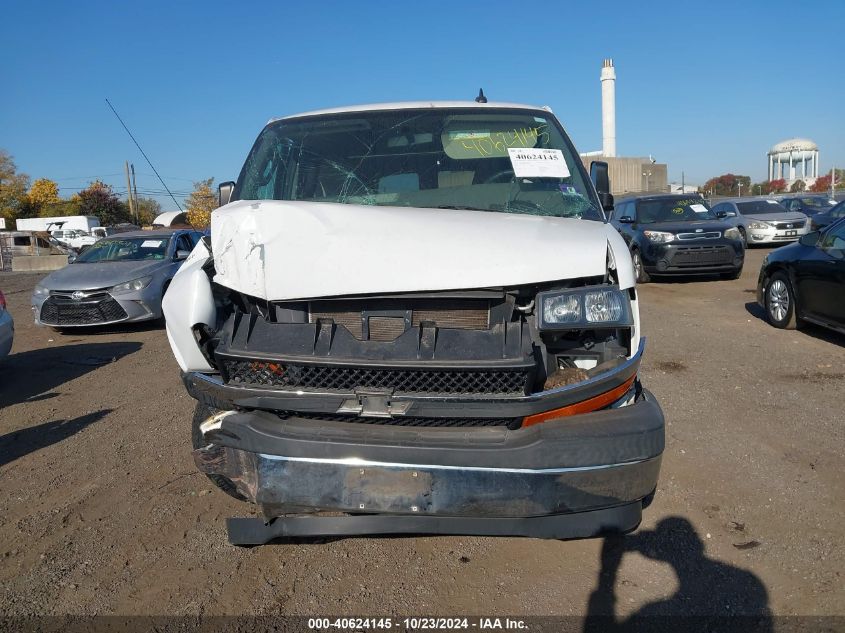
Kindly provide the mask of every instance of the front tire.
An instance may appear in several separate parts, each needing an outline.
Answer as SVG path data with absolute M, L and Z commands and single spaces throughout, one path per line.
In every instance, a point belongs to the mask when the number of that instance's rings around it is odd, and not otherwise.
M 205 445 L 200 428 L 201 423 L 213 415 L 214 411 L 201 403 L 197 403 L 192 423 L 192 445 L 195 450 Z M 221 475 L 213 474 L 205 474 L 217 487 L 230 496 L 241 501 L 248 501 L 245 497 L 238 492 L 234 483 L 228 478 Z
M 796 329 L 797 321 L 795 295 L 788 278 L 784 272 L 776 272 L 766 283 L 764 294 L 764 299 L 767 320 L 775 327 L 782 329 Z
M 638 283 L 647 283 L 651 281 L 651 277 L 645 270 L 640 252 L 635 248 L 632 252 L 632 261 L 637 284 Z

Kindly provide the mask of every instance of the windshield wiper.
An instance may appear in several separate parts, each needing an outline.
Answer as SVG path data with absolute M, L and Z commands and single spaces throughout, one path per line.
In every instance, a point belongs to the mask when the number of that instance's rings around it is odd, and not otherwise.
M 451 205 L 439 205 L 435 208 L 441 209 L 458 210 L 488 211 L 494 211 L 493 209 L 487 208 L 482 208 L 469 206 Z

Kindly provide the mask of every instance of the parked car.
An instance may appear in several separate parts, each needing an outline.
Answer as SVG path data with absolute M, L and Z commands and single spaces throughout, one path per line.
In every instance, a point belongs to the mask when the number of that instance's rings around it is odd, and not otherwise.
M 718 274 L 727 279 L 736 279 L 741 275 L 745 249 L 740 231 L 715 215 L 701 196 L 687 194 L 660 194 L 628 198 L 618 203 L 613 211 L 611 221 L 628 245 L 638 283 L 647 283 L 653 276 L 668 275 Z
M 36 286 L 32 298 L 36 324 L 50 326 L 57 329 L 124 322 L 134 322 L 162 318 L 161 300 L 173 276 L 199 240 L 200 233 L 189 230 L 161 230 L 124 233 L 102 239 L 90 246 L 67 266 L 51 273 Z
M 841 219 L 823 230 L 809 233 L 801 238 L 798 243 L 780 248 L 768 254 L 761 267 L 757 289 L 757 301 L 765 310 L 769 323 L 778 328 L 793 328 L 806 321 L 845 333 L 845 219 Z
M 821 230 L 841 218 L 845 217 L 845 201 L 843 201 L 828 210 L 811 216 L 809 222 L 810 230 Z
M 77 229 L 70 230 L 54 230 L 50 231 L 51 236 L 63 245 L 74 249 L 78 251 L 84 247 L 94 244 L 100 238 Z
M 725 218 L 739 230 L 746 245 L 795 241 L 809 231 L 808 217 L 802 213 L 788 210 L 777 201 L 769 198 L 735 198 L 737 199 L 723 200 L 713 206 L 713 211 L 720 217 Z
M 9 354 L 13 344 L 14 334 L 14 322 L 12 316 L 8 311 L 5 297 L 0 290 L 0 360 Z
M 664 421 L 659 405 L 636 377 L 643 353 L 633 266 L 624 240 L 605 220 L 603 209 L 612 205 L 605 163 L 594 162 L 591 179 L 556 117 L 547 109 L 496 103 L 422 102 L 326 110 L 271 121 L 261 132 L 236 182 L 219 185 L 221 207 L 212 213 L 210 243 L 203 241 L 175 277 L 164 301 L 168 336 L 189 393 L 198 400 L 192 433 L 195 463 L 227 494 L 256 503 L 270 522 L 243 519 L 229 524 L 232 543 L 261 543 L 291 528 L 296 534 L 414 532 L 517 534 L 561 538 L 632 530 L 655 490 L 664 443 Z M 345 513 L 359 516 L 303 517 L 320 513 Z
M 800 194 L 792 196 L 783 196 L 778 200 L 787 210 L 800 212 L 808 216 L 812 216 L 819 213 L 823 213 L 827 211 L 837 203 L 826 194 Z

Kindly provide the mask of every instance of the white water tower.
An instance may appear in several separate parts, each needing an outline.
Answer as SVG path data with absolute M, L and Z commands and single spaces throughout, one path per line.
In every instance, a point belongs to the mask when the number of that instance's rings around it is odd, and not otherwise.
M 790 184 L 799 179 L 810 185 L 819 175 L 819 150 L 817 144 L 810 140 L 801 138 L 793 138 L 776 144 L 768 151 L 768 181 L 784 179 Z

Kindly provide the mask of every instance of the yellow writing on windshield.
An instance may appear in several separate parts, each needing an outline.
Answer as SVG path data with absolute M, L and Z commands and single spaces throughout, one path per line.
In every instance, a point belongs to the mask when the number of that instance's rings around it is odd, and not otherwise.
M 520 147 L 529 148 L 535 147 L 539 141 L 546 145 L 549 139 L 549 134 L 546 126 L 538 126 L 534 127 L 492 132 L 484 136 L 478 136 L 460 139 L 463 149 L 469 152 L 483 157 L 507 155 L 507 149 Z

